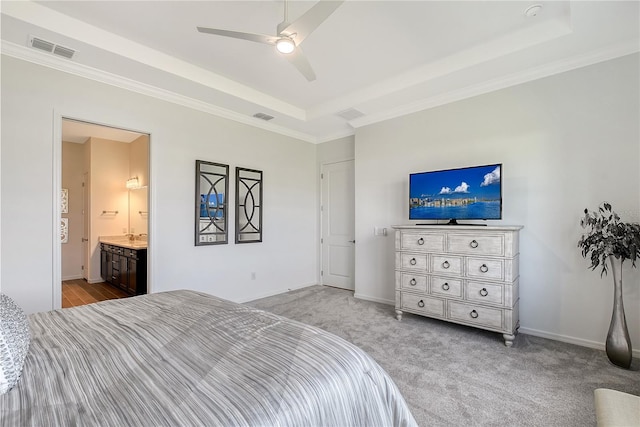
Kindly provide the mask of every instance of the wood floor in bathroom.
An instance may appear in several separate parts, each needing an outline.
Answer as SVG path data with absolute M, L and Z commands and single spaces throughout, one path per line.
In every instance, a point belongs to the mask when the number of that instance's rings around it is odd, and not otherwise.
M 104 282 L 100 283 L 90 284 L 84 279 L 78 279 L 74 280 L 62 281 L 62 308 L 65 308 L 77 306 L 113 299 L 128 297 L 126 293 Z

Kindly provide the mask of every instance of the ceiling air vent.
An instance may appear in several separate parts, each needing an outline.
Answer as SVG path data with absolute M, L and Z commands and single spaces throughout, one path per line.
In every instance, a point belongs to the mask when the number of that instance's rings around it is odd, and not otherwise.
M 349 109 L 337 113 L 338 116 L 350 121 L 364 116 L 364 115 L 365 114 L 360 111 L 353 108 L 349 108 Z
M 35 37 L 31 37 L 30 40 L 30 45 L 34 48 L 42 50 L 50 53 L 54 51 L 53 50 L 55 46 L 56 45 L 52 43 Z
M 275 117 L 264 113 L 257 113 L 253 115 L 253 117 L 267 121 L 271 120 Z
M 56 45 L 53 52 L 54 54 L 65 57 L 69 59 L 71 59 L 75 53 L 75 50 L 71 49 L 58 45 Z
M 32 36 L 30 36 L 29 40 L 29 44 L 31 47 L 69 59 L 73 57 L 76 52 L 75 50 L 56 44 L 52 42 L 48 41 Z

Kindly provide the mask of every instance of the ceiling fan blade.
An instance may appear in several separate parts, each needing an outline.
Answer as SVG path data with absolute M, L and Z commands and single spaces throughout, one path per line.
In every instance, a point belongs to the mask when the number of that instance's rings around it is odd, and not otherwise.
M 277 37 L 266 35 L 241 32 L 226 30 L 209 28 L 205 27 L 197 27 L 197 30 L 202 33 L 206 33 L 239 39 L 247 40 L 260 43 L 274 45 L 277 39 Z
M 334 1 L 329 1 L 321 0 L 298 19 L 283 29 L 279 34 L 291 35 L 295 34 L 294 39 L 297 46 L 323 22 L 344 2 L 344 0 Z
M 303 53 L 299 45 L 292 53 L 283 55 L 289 62 L 293 64 L 300 73 L 310 82 L 316 80 L 316 75 L 306 57 Z

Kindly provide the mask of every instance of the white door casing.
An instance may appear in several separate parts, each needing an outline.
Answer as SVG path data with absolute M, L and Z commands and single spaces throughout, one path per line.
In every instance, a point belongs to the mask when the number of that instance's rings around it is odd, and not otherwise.
M 355 254 L 355 211 L 354 160 L 323 164 L 321 168 L 321 249 L 322 257 L 321 284 L 347 289 L 354 290 Z
M 82 275 L 85 280 L 89 281 L 89 270 L 90 262 L 89 247 L 88 243 L 90 210 L 89 201 L 89 176 L 88 172 L 83 173 L 82 194 L 83 199 L 82 214 L 83 227 L 82 238 Z
M 62 308 L 61 240 L 60 235 L 61 211 L 60 206 L 62 166 L 62 124 L 64 120 L 72 120 L 89 123 L 94 125 L 120 129 L 141 134 L 149 134 L 149 171 L 148 182 L 153 182 L 154 178 L 151 159 L 152 149 L 151 132 L 137 130 L 133 127 L 120 126 L 103 123 L 98 119 L 84 116 L 81 111 L 74 114 L 65 114 L 54 109 L 53 114 L 53 170 L 52 181 L 53 219 L 52 229 L 53 233 L 52 240 L 52 306 L 53 310 Z M 151 293 L 153 288 L 153 268 L 155 264 L 152 259 L 153 249 L 153 239 L 148 236 L 147 267 L 147 293 Z M 89 194 L 90 178 L 86 178 L 85 183 L 86 198 L 88 207 L 85 211 L 85 216 L 89 217 L 91 206 Z M 155 226 L 152 216 L 149 212 L 147 234 L 152 236 Z M 148 192 L 148 205 L 150 209 L 153 205 L 155 198 L 153 191 Z M 85 259 L 85 267 L 83 275 L 88 279 L 90 275 L 89 261 Z M 88 242 L 85 253 L 89 256 Z M 84 237 L 89 237 L 88 230 Z M 85 204 L 83 200 L 83 209 Z

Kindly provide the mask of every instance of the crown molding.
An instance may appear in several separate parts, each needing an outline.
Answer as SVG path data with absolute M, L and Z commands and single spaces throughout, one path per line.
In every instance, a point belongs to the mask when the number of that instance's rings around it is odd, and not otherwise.
M 111 73 L 61 58 L 24 46 L 2 40 L 1 53 L 5 55 L 70 74 L 166 101 L 196 110 L 234 121 L 311 143 L 317 143 L 317 138 L 312 135 L 292 130 L 288 128 L 251 117 L 173 92 Z
M 565 72 L 636 53 L 640 51 L 640 43 L 633 41 L 618 44 L 599 49 L 588 53 L 567 58 L 520 72 L 511 74 L 432 97 L 427 98 L 379 113 L 369 114 L 348 122 L 352 127 L 357 128 L 429 109 L 484 94 Z

